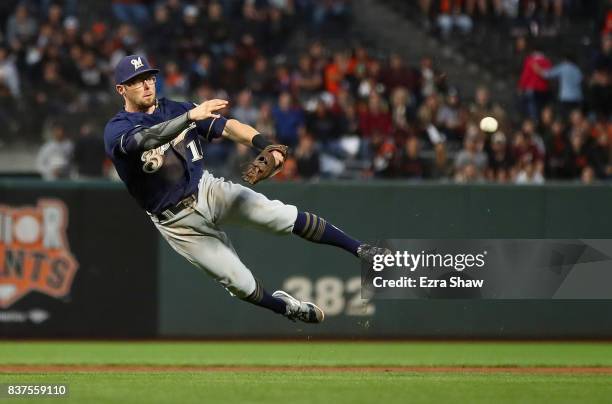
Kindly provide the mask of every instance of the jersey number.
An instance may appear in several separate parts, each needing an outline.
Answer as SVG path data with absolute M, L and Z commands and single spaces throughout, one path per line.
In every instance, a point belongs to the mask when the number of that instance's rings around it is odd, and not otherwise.
M 143 167 L 143 171 L 149 174 L 157 172 L 162 166 L 164 162 L 164 154 L 169 147 L 170 149 L 170 142 L 157 148 L 143 152 L 141 159 L 144 163 Z M 203 155 L 199 147 L 199 143 L 193 140 L 186 145 L 191 150 L 192 158 L 192 163 L 202 159 Z M 182 137 L 181 139 L 178 141 L 182 141 Z
M 198 147 L 195 141 L 196 140 L 193 140 L 187 144 L 187 146 L 190 150 L 193 156 L 192 158 L 192 162 L 198 161 L 199 160 L 203 158 L 203 156 Z

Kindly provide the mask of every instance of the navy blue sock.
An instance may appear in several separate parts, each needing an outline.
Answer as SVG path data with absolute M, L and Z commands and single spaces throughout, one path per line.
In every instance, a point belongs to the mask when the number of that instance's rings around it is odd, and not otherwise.
M 258 306 L 266 308 L 271 310 L 279 314 L 286 314 L 286 303 L 281 299 L 274 297 L 265 290 L 262 285 L 260 281 L 256 279 L 256 288 L 254 292 L 243 300 L 247 301 Z
M 357 256 L 357 250 L 361 242 L 350 237 L 344 232 L 320 217 L 311 213 L 305 212 L 299 212 L 293 228 L 292 232 L 297 235 L 307 240 L 317 243 L 332 245 L 339 247 Z

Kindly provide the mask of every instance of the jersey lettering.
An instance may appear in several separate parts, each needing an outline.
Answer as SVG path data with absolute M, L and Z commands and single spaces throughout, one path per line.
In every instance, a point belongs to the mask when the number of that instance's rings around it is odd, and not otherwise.
M 195 128 L 197 124 L 193 123 L 185 129 L 174 139 L 170 142 L 154 149 L 148 150 L 142 153 L 141 159 L 144 163 L 142 168 L 144 172 L 149 174 L 157 172 L 162 166 L 164 162 L 164 154 L 170 147 L 170 143 L 174 146 L 183 141 L 188 131 Z M 188 145 L 194 157 L 191 161 L 196 161 L 202 158 L 201 154 L 197 154 L 200 157 L 196 159 L 196 154 L 198 152 L 193 141 Z

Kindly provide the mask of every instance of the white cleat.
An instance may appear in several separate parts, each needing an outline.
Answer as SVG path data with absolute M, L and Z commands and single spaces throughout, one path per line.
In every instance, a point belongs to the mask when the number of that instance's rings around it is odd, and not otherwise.
M 272 296 L 282 300 L 286 303 L 287 311 L 284 315 L 288 318 L 293 321 L 299 320 L 308 323 L 321 323 L 324 319 L 324 312 L 317 306 L 313 303 L 309 302 L 301 302 L 287 293 L 279 290 L 274 292 Z

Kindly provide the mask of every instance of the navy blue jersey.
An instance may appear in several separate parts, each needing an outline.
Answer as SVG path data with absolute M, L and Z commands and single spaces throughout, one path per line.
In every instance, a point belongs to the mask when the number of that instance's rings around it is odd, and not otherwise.
M 139 150 L 133 137 L 138 131 L 177 117 L 193 108 L 194 104 L 174 101 L 161 98 L 152 114 L 138 112 L 132 113 L 123 110 L 118 113 L 107 123 L 104 133 L 105 148 L 107 155 L 111 158 L 120 177 L 126 185 L 130 193 L 144 209 L 153 214 L 158 214 L 196 191 L 204 170 L 203 155 L 203 140 L 210 141 L 214 138 L 221 136 L 227 120 L 223 117 L 216 119 L 211 118 L 193 123 L 172 141 L 152 150 Z

